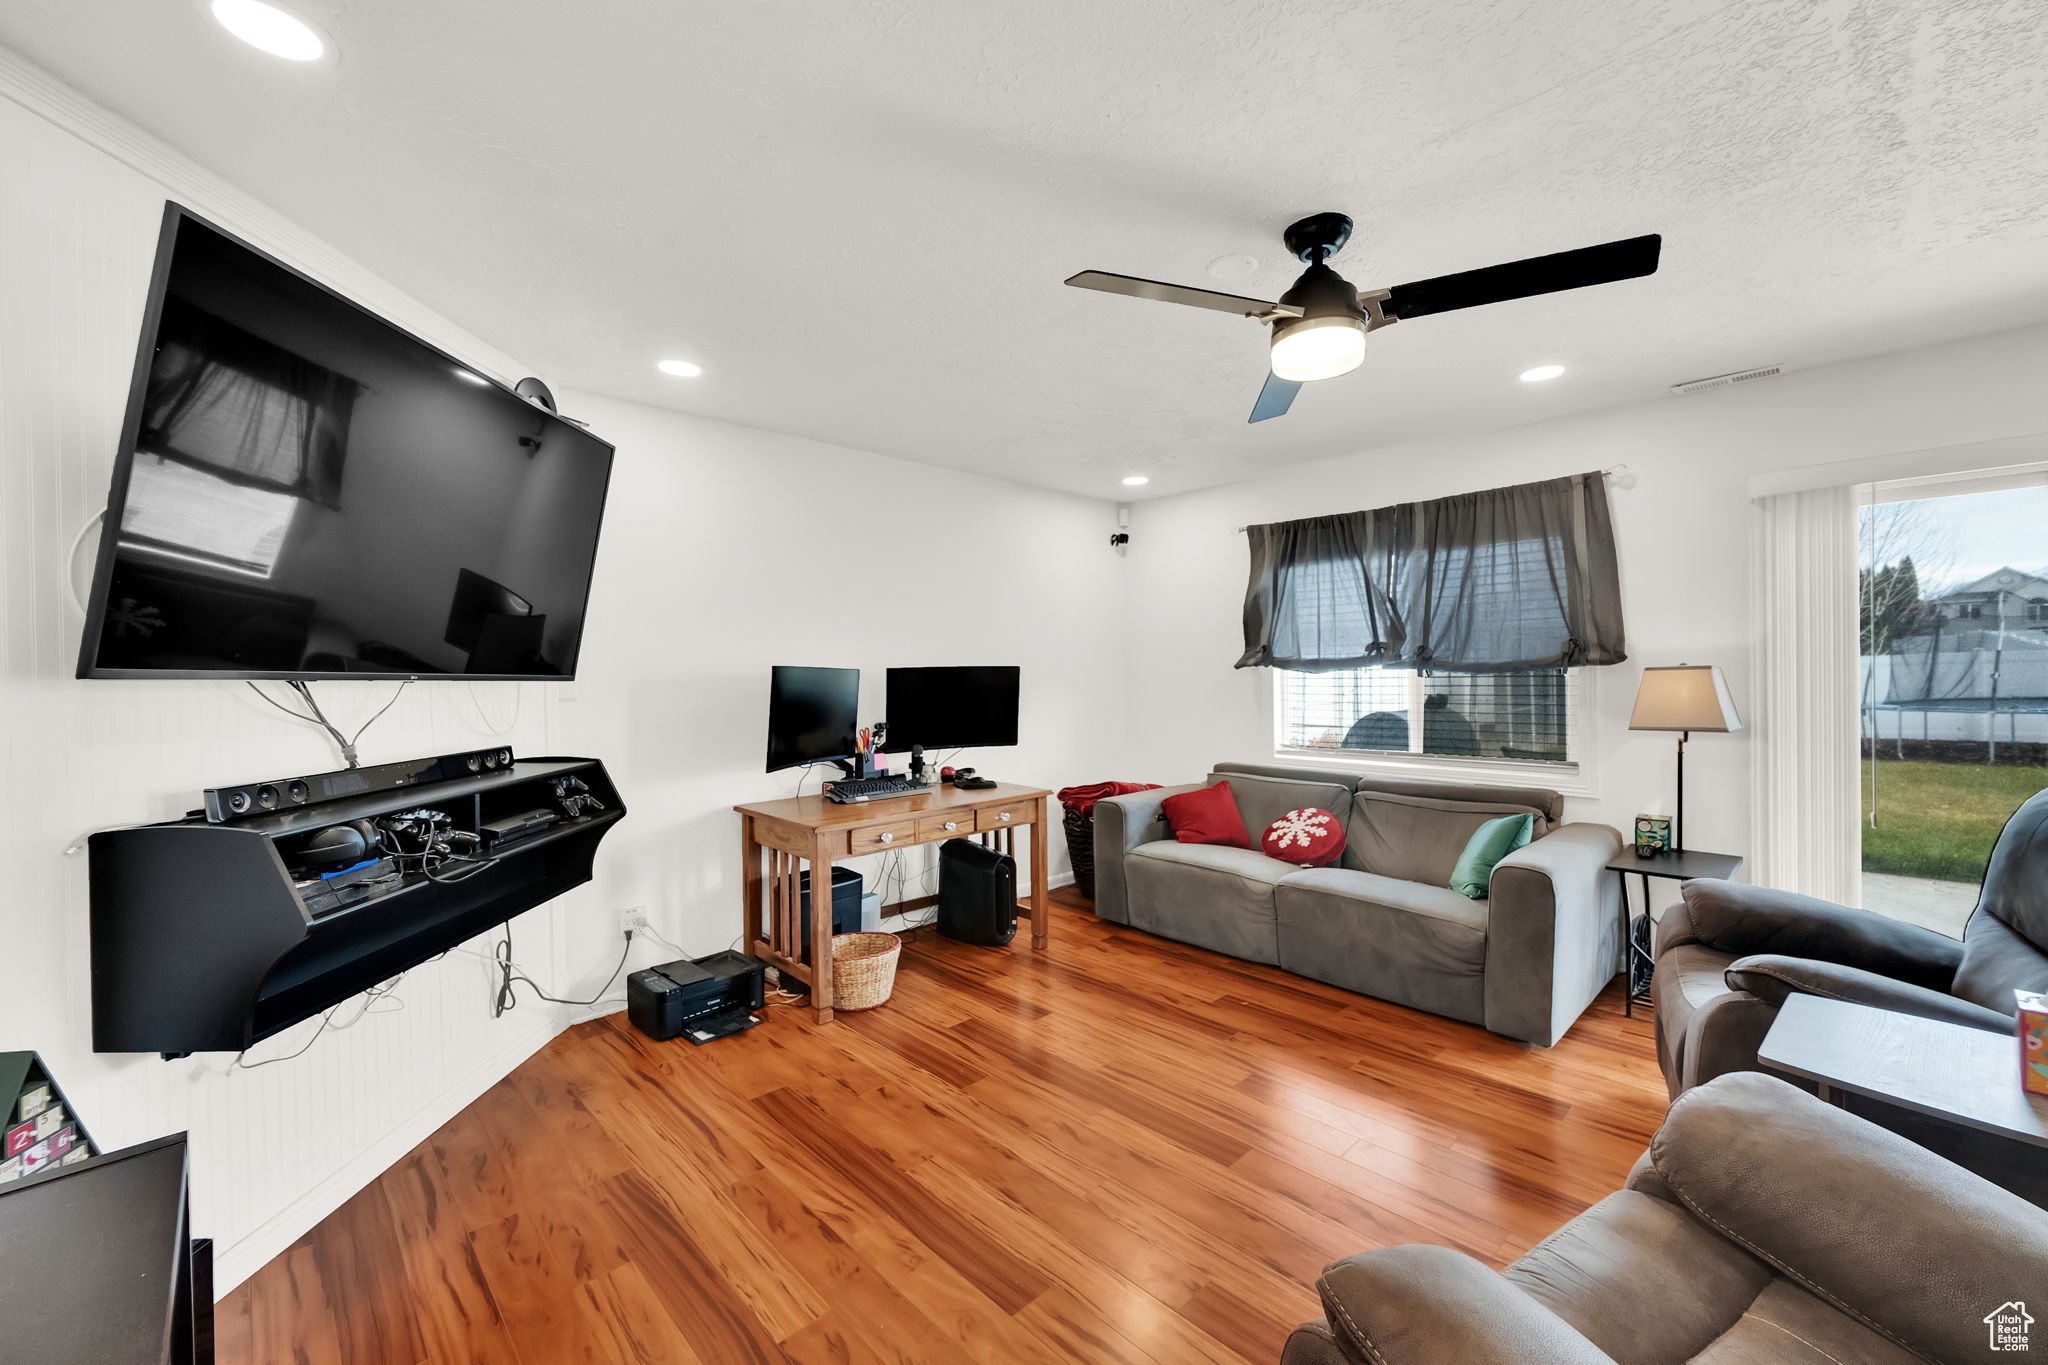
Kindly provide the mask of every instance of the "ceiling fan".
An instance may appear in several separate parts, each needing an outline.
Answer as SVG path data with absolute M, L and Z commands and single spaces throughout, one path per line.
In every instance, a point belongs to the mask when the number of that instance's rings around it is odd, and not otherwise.
M 1366 334 L 1400 320 L 1651 275 L 1657 269 L 1662 237 L 1653 234 L 1372 290 L 1358 290 L 1326 264 L 1347 243 L 1354 223 L 1347 215 L 1328 211 L 1292 223 L 1282 236 L 1288 250 L 1309 266 L 1276 303 L 1099 271 L 1083 271 L 1064 281 L 1071 286 L 1237 314 L 1271 326 L 1271 371 L 1247 421 L 1254 423 L 1286 414 L 1301 384 L 1345 374 L 1362 363 Z

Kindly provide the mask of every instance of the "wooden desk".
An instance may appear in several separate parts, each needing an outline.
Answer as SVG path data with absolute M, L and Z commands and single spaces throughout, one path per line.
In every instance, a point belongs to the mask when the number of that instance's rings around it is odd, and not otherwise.
M 822 1023 L 832 1019 L 831 874 L 834 860 L 969 836 L 1014 858 L 1017 829 L 1030 827 L 1030 911 L 1033 949 L 1046 948 L 1048 931 L 1047 872 L 1048 790 L 1001 783 L 979 791 L 940 785 L 914 795 L 842 806 L 815 795 L 735 806 L 741 817 L 745 937 L 750 954 L 809 986 L 815 1018 Z M 809 959 L 820 971 L 803 962 L 800 863 L 808 862 L 816 909 L 811 918 Z

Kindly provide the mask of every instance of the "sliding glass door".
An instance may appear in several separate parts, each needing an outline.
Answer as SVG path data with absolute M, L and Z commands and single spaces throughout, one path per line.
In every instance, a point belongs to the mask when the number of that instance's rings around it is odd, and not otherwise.
M 2020 803 L 2048 784 L 2048 474 L 2028 473 L 1873 485 L 1860 512 L 1862 899 L 1866 907 L 1958 937 L 1975 900 L 1988 852 L 2005 820 Z

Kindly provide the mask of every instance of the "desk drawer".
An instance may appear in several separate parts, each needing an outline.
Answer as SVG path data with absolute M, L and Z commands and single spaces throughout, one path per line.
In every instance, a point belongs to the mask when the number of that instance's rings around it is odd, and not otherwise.
M 963 837 L 976 831 L 973 811 L 958 811 L 940 816 L 928 816 L 919 820 L 917 826 L 917 838 L 919 842 L 937 841 L 957 837 Z
M 913 819 L 889 824 L 863 828 L 852 831 L 850 837 L 850 853 L 855 856 L 896 848 L 917 842 L 919 838 L 919 823 Z
M 987 831 L 1031 823 L 1034 807 L 1028 802 L 1021 802 L 1013 805 L 986 808 L 976 811 L 976 830 Z

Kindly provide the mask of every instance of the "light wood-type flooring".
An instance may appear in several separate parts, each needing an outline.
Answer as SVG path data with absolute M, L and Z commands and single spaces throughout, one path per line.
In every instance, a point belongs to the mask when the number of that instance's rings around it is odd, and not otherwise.
M 787 1007 L 747 1034 L 703 1047 L 646 1041 L 620 1014 L 574 1027 L 525 1064 L 218 1305 L 222 1365 L 505 1365 L 1091 1361 L 1121 1365 L 1274 1362 L 1290 1326 L 1318 1312 L 1312 1281 L 1327 1262 L 1373 1247 L 1429 1240 L 1501 1266 L 1620 1183 L 1665 1110 L 1648 1018 L 1625 1019 L 1613 986 L 1555 1049 L 1542 1049 L 1099 921 L 1071 891 L 1056 894 L 1050 951 L 966 947 L 921 931 L 906 946 L 892 1002 L 821 1027 Z

